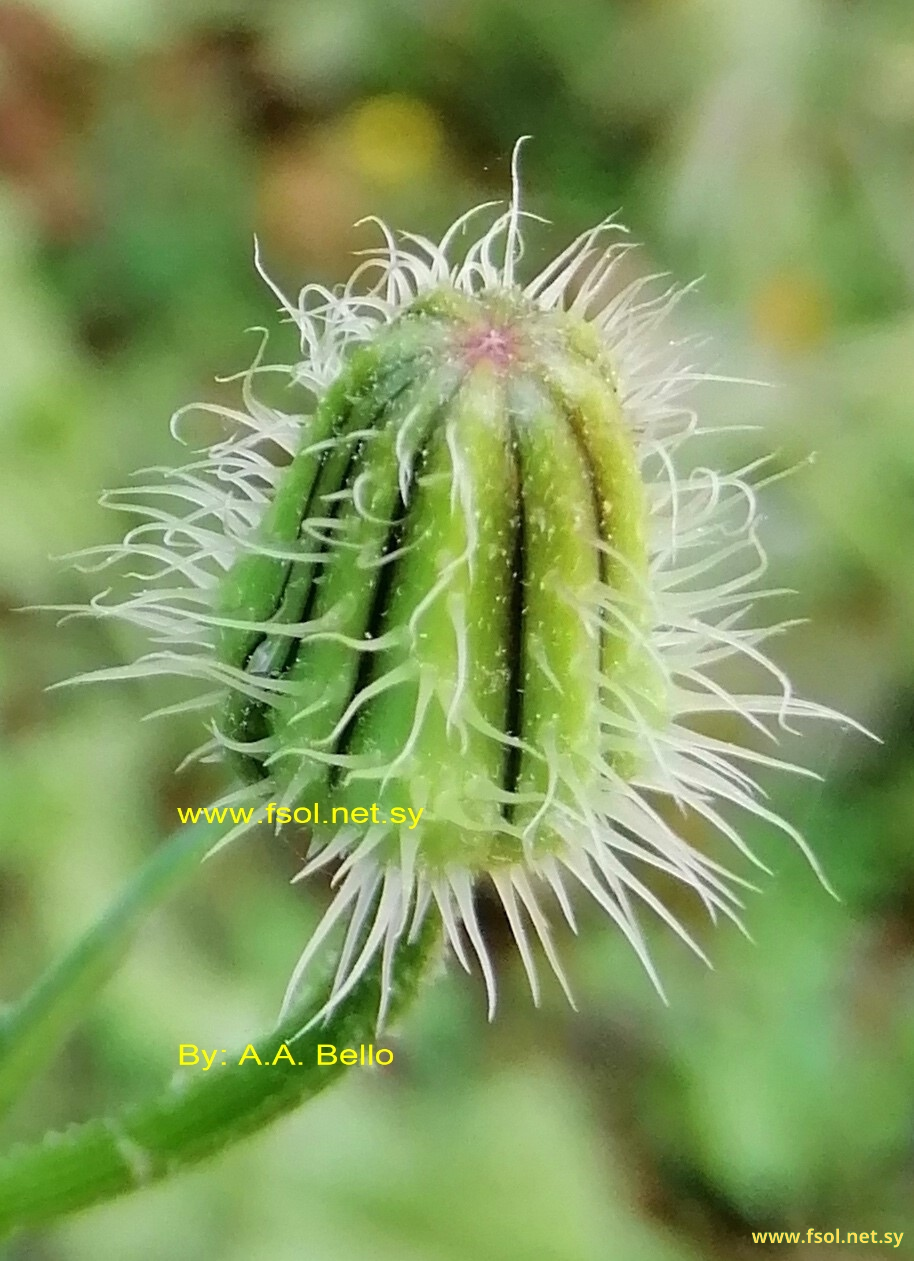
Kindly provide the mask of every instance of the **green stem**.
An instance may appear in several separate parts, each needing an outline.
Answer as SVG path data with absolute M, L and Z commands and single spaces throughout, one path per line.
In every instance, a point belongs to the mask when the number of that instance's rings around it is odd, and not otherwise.
M 0 1162 L 0 1234 L 39 1224 L 149 1184 L 212 1155 L 320 1092 L 345 1070 L 339 1063 L 320 1067 L 315 1060 L 317 1042 L 356 1047 L 373 1040 L 380 993 L 378 969 L 367 974 L 318 1032 L 296 1039 L 296 1035 L 308 1019 L 308 1011 L 300 1011 L 274 1033 L 255 1044 L 260 1062 L 236 1052 L 205 1073 L 200 1067 L 182 1069 L 170 1085 L 155 1096 L 108 1118 L 97 1118 L 13 1151 Z M 403 1012 L 420 985 L 435 938 L 429 929 L 418 942 L 400 947 L 395 964 L 389 1010 L 391 1020 Z M 278 1051 L 287 1043 L 297 1063 L 290 1063 L 285 1055 L 273 1063 Z M 311 1003 L 309 1011 L 317 1011 L 324 995 Z
M 84 1014 L 89 1001 L 120 965 L 130 944 L 150 913 L 198 866 L 201 858 L 216 841 L 224 829 L 208 823 L 183 827 L 161 844 L 109 910 L 83 935 L 74 948 L 53 965 L 24 997 L 0 1016 L 0 1115 L 19 1096 L 25 1084 L 45 1066 L 68 1033 Z

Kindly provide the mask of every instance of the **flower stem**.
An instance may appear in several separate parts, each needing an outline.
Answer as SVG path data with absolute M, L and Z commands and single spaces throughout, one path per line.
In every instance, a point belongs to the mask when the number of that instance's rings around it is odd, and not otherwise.
M 71 950 L 50 968 L 24 997 L 0 1016 L 0 1115 L 17 1098 L 28 1081 L 41 1070 L 82 1015 L 93 996 L 118 968 L 131 942 L 151 912 L 197 868 L 202 857 L 217 840 L 222 829 L 212 824 L 196 824 L 181 828 L 159 846 L 105 914 L 95 922 Z
M 204 1073 L 198 1069 L 183 1069 L 163 1091 L 114 1115 L 92 1120 L 14 1150 L 0 1161 L 0 1234 L 45 1223 L 71 1212 L 145 1186 L 220 1151 L 320 1092 L 341 1074 L 344 1066 L 316 1064 L 316 1041 L 343 1047 L 373 1040 L 380 995 L 379 968 L 367 974 L 321 1028 L 304 1039 L 295 1037 L 326 996 L 322 993 L 277 1030 L 255 1044 L 259 1059 L 248 1056 L 239 1065 L 240 1051 L 226 1056 L 224 1073 L 221 1064 Z M 429 928 L 418 941 L 400 946 L 395 964 L 388 1012 L 392 1020 L 402 1013 L 417 992 L 436 938 Z M 286 1055 L 272 1063 L 285 1042 L 299 1063 L 290 1063 Z

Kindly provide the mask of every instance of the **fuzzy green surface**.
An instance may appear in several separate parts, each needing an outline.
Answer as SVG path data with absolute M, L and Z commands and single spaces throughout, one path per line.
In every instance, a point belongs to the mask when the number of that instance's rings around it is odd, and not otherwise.
M 647 618 L 645 503 L 631 430 L 620 409 L 609 362 L 593 329 L 573 316 L 542 311 L 517 292 L 495 292 L 474 297 L 443 288 L 421 299 L 356 352 L 303 430 L 301 450 L 287 468 L 254 540 L 225 580 L 220 606 L 227 619 L 258 624 L 223 635 L 221 656 L 254 682 L 275 690 L 269 704 L 235 694 L 220 722 L 243 769 L 255 768 L 288 807 L 316 805 L 324 820 L 336 809 L 412 807 L 425 815 L 414 829 L 421 859 L 430 871 L 455 862 L 473 871 L 519 859 L 526 828 L 543 854 L 562 842 L 538 817 L 559 773 L 588 785 L 604 757 L 623 773 L 637 766 L 637 746 L 606 752 L 602 712 L 617 703 L 603 683 L 626 685 L 651 671 L 638 635 Z M 619 601 L 634 631 L 606 623 L 600 596 Z

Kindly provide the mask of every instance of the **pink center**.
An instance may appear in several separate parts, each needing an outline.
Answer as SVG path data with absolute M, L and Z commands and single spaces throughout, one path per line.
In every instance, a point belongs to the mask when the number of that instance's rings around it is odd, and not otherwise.
M 461 339 L 461 349 L 468 367 L 474 366 L 485 359 L 499 369 L 503 369 L 510 365 L 517 352 L 517 342 L 514 333 L 506 327 L 489 324 L 481 324 L 470 329 Z

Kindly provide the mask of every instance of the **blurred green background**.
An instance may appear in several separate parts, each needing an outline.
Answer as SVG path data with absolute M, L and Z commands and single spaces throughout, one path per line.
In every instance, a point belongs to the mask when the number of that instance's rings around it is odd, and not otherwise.
M 497 916 L 490 915 L 502 986 L 500 1017 L 487 1026 L 480 983 L 453 971 L 427 995 L 399 1035 L 394 1070 L 350 1076 L 318 1102 L 196 1172 L 10 1245 L 14 1261 L 198 1258 L 225 1261 L 672 1261 L 764 1255 L 751 1230 L 898 1230 L 914 1242 L 914 199 L 914 8 L 906 0 L 436 0 L 49 0 L 0 8 L 0 993 L 9 1001 L 88 924 L 175 823 L 175 805 L 204 803 L 224 786 L 215 770 L 172 771 L 199 738 L 193 717 L 141 724 L 163 693 L 139 684 L 45 692 L 69 674 L 131 659 L 141 644 L 112 626 L 16 612 L 23 605 L 87 600 L 94 582 L 48 558 L 117 537 L 127 521 L 94 506 L 100 489 L 124 484 L 135 467 L 180 460 L 166 421 L 185 401 L 236 399 L 238 386 L 214 382 L 251 362 L 260 324 L 278 325 L 273 300 L 252 270 L 252 234 L 283 287 L 347 276 L 352 250 L 375 242 L 357 218 L 375 212 L 403 227 L 436 233 L 473 202 L 506 194 L 513 140 L 532 132 L 523 160 L 526 204 L 555 225 L 537 233 L 530 266 L 618 208 L 645 248 L 634 267 L 704 281 L 677 317 L 681 329 L 710 335 L 701 361 L 710 370 L 774 382 L 775 389 L 707 384 L 695 395 L 706 427 L 758 426 L 707 439 L 713 458 L 732 468 L 773 450 L 785 468 L 815 451 L 817 460 L 769 490 L 764 528 L 774 583 L 798 590 L 776 613 L 810 617 L 773 646 L 802 693 L 845 709 L 881 733 L 880 747 L 833 727 L 804 734 L 798 754 L 827 775 L 825 785 L 770 783 L 773 803 L 806 830 L 842 899 L 833 902 L 786 841 L 749 829 L 775 875 L 747 905 L 751 945 L 728 926 L 712 932 L 685 902 L 678 908 L 716 962 L 710 973 L 662 931 L 650 935 L 672 1002 L 664 1008 L 601 913 L 582 906 L 581 940 L 561 940 L 581 1009 L 571 1013 L 554 984 L 536 1013 Z M 9 1122 L 7 1138 L 25 1137 L 132 1099 L 176 1071 L 178 1042 L 241 1046 L 273 1021 L 288 974 L 325 894 L 287 884 L 298 860 L 293 839 L 245 841 L 200 871 L 194 886 L 151 921 L 125 967 Z M 779 1256 L 878 1256 L 880 1248 L 775 1247 Z

